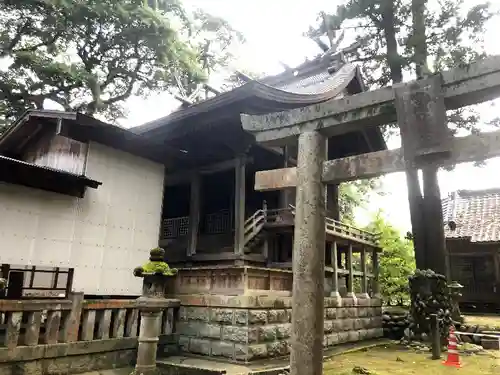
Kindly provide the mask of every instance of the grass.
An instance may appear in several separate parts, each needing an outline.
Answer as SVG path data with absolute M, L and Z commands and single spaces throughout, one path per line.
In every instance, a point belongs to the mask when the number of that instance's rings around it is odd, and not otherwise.
M 434 375 L 446 375 L 450 374 L 465 375 L 496 375 L 500 374 L 500 352 L 484 352 L 478 355 L 466 356 L 461 356 L 461 359 L 463 367 L 459 369 L 448 367 L 442 364 L 442 360 L 430 360 L 430 353 L 420 354 L 396 345 L 389 345 L 387 346 L 377 347 L 362 351 L 339 355 L 334 357 L 329 361 L 324 364 L 323 375 L 351 375 L 356 373 L 352 371 L 354 367 L 359 366 L 367 370 L 372 375 L 425 375 L 429 374 Z M 443 359 L 446 358 L 446 353 L 443 353 Z
M 483 326 L 496 327 L 500 328 L 500 316 L 498 315 L 465 315 L 465 320 L 466 324 L 473 325 L 479 325 Z

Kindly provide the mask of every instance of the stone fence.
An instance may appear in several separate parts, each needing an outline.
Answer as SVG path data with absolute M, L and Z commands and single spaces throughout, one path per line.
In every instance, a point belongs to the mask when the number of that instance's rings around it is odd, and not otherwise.
M 53 300 L 0 300 L 0 375 L 19 373 L 56 374 L 70 374 L 130 366 L 135 362 L 138 343 L 137 337 L 140 324 L 140 318 L 136 300 L 83 300 L 83 294 L 73 293 L 69 299 Z M 159 351 L 163 354 L 175 351 L 177 346 L 174 334 L 175 316 L 178 305 L 162 311 Z

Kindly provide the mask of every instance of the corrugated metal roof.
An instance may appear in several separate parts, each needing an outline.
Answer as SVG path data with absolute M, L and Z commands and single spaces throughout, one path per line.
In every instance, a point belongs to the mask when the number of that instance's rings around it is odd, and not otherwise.
M 495 242 L 500 241 L 500 187 L 499 189 L 477 190 L 459 190 L 451 194 L 446 198 L 442 200 L 443 210 L 443 217 L 446 222 L 454 222 L 456 226 L 455 230 L 450 229 L 449 225 L 445 225 L 445 234 L 446 238 L 470 238 L 470 242 Z

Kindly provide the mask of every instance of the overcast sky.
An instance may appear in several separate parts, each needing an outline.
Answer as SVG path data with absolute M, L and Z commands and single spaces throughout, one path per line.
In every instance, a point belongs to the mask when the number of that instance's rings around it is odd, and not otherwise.
M 335 8 L 338 2 L 329 0 L 184 0 L 185 6 L 201 8 L 210 13 L 224 18 L 245 35 L 247 43 L 237 51 L 238 59 L 233 63 L 236 68 L 272 74 L 280 71 L 280 60 L 292 66 L 301 63 L 306 56 L 312 56 L 318 52 L 314 44 L 302 36 L 309 25 L 314 24 L 319 11 L 323 10 L 327 11 Z M 399 173 L 383 177 L 383 189 L 386 194 L 382 197 L 376 196 L 370 197 L 370 203 L 366 210 L 359 213 L 359 221 L 366 221 L 372 212 L 382 208 L 389 220 L 403 231 L 410 230 L 409 213 L 406 192 L 405 175 Z M 495 159 L 488 162 L 485 167 L 479 168 L 464 164 L 459 166 L 452 172 L 441 171 L 438 176 L 443 197 L 457 189 L 477 189 L 500 187 L 500 159 Z M 128 106 L 130 113 L 126 125 L 136 125 L 168 114 L 176 103 L 165 95 L 157 95 L 145 101 L 137 98 L 130 100 Z M 497 39 L 500 32 L 500 26 L 498 20 L 489 24 L 486 40 L 486 48 L 490 54 L 500 54 L 500 47 Z M 485 119 L 494 117 L 500 107 L 487 104 L 480 107 Z M 389 148 L 396 148 L 400 146 L 398 138 L 389 140 Z M 475 0 L 465 0 L 469 6 L 482 2 Z

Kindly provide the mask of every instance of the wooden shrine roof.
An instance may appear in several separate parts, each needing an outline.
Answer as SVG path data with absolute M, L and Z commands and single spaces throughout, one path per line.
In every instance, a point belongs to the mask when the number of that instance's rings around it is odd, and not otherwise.
M 315 59 L 295 69 L 290 70 L 276 76 L 267 77 L 259 81 L 253 80 L 239 87 L 206 100 L 178 110 L 167 116 L 133 128 L 132 131 L 150 138 L 160 139 L 165 142 L 181 138 L 189 134 L 217 127 L 221 125 L 241 128 L 240 114 L 263 114 L 303 107 L 323 102 L 341 96 L 346 90 L 351 94 L 360 92 L 364 89 L 359 69 L 356 65 L 345 63 L 333 68 L 330 59 Z M 369 129 L 362 135 L 369 140 L 366 151 L 376 151 L 387 148 L 379 129 Z

